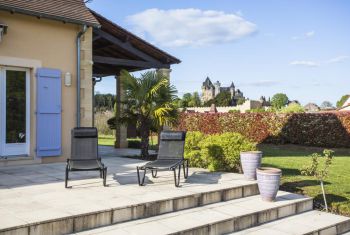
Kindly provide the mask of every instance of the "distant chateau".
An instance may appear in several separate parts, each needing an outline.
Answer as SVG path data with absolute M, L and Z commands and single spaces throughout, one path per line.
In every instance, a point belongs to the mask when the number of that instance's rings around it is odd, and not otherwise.
M 221 85 L 219 81 L 213 84 L 210 79 L 211 78 L 207 77 L 202 86 L 202 96 L 201 98 L 203 103 L 215 98 L 220 92 L 224 92 L 226 91 L 230 92 L 232 100 L 232 105 L 235 106 L 239 98 L 244 98 L 243 94 L 239 89 L 235 89 L 235 86 L 233 82 L 231 83 L 230 87 L 221 87 Z

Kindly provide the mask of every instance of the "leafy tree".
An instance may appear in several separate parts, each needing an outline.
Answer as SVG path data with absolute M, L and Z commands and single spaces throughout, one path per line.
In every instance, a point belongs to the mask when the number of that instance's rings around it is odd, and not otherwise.
M 326 211 L 328 211 L 328 208 L 325 194 L 324 185 L 324 181 L 326 177 L 327 177 L 329 172 L 329 168 L 332 163 L 332 160 L 334 155 L 334 151 L 325 149 L 323 152 L 323 156 L 317 153 L 313 153 L 311 156 L 312 161 L 311 164 L 301 169 L 301 173 L 302 175 L 311 176 L 315 177 L 320 183 L 322 191 Z M 320 166 L 320 159 L 323 159 L 323 166 Z
M 282 113 L 301 113 L 305 112 L 304 108 L 301 105 L 297 103 L 290 103 L 288 106 L 284 107 L 279 111 Z
M 336 106 L 337 108 L 341 108 L 344 104 L 346 100 L 350 97 L 350 95 L 343 95 L 339 101 L 337 101 Z
M 209 107 L 216 102 L 215 101 L 214 99 L 211 99 L 205 102 L 204 103 L 205 108 L 206 107 Z
M 227 91 L 222 91 L 224 92 L 220 92 L 214 99 L 214 103 L 215 101 L 216 106 L 230 106 L 231 104 L 232 99 L 231 98 L 231 93 Z
M 230 106 L 232 105 L 232 101 L 230 92 L 226 91 L 222 91 L 224 92 L 220 92 L 214 99 L 209 100 L 203 104 L 207 107 L 210 106 L 214 104 L 217 106 Z
M 181 107 L 189 107 L 189 103 L 191 102 L 192 98 L 192 94 L 190 93 L 185 93 L 183 96 L 182 100 Z
M 125 96 L 124 107 L 121 111 L 119 122 L 129 124 L 135 124 L 140 134 L 141 140 L 141 156 L 146 159 L 149 155 L 148 151 L 149 147 L 149 135 L 152 128 L 155 128 L 159 131 L 162 126 L 166 125 L 170 126 L 176 123 L 178 115 L 177 109 L 175 105 L 176 95 L 177 91 L 174 86 L 170 85 L 168 79 L 162 75 L 155 72 L 156 71 L 151 71 L 141 74 L 141 78 L 137 78 L 127 72 L 128 71 L 123 70 L 120 77 L 122 81 L 125 92 Z
M 279 110 L 284 107 L 288 104 L 289 99 L 286 94 L 280 93 L 278 93 L 274 95 L 271 100 L 271 103 L 273 107 Z
M 322 101 L 321 107 L 322 109 L 333 108 L 333 104 L 332 103 L 328 101 L 324 101 L 323 103 Z
M 193 107 L 200 107 L 201 105 L 201 100 L 199 95 L 198 92 L 194 92 L 193 94 L 189 93 L 185 93 L 183 96 L 183 98 L 177 101 L 178 105 L 180 108 Z
M 95 104 L 94 104 L 96 111 L 100 111 L 113 110 L 114 105 L 116 100 L 116 96 L 111 94 L 103 94 L 97 93 L 96 95 L 95 93 L 94 100 Z
M 241 97 L 237 100 L 237 105 L 243 105 L 241 104 L 245 103 L 246 99 L 245 101 L 245 98 Z
M 194 92 L 191 96 L 189 103 L 188 101 L 188 106 L 191 107 L 200 107 L 201 105 L 201 100 L 199 95 L 198 92 Z

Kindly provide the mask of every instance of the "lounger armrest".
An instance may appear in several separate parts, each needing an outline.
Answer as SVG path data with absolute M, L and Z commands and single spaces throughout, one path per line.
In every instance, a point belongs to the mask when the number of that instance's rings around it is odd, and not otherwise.
M 183 163 L 184 161 L 184 159 L 179 159 L 179 161 L 171 166 L 170 169 L 173 169 L 177 167 Z

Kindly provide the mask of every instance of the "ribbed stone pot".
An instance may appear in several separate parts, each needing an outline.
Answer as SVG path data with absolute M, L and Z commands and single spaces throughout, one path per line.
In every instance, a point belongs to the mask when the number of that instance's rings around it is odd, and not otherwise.
M 240 158 L 243 172 L 246 179 L 251 180 L 256 180 L 256 170 L 261 164 L 262 152 L 260 151 L 249 151 L 245 152 L 241 152 L 240 154 Z
M 280 184 L 280 179 L 282 174 L 282 170 L 275 168 L 261 167 L 256 170 L 257 174 L 257 178 L 259 191 L 263 201 L 267 201 L 271 202 L 275 200 Z

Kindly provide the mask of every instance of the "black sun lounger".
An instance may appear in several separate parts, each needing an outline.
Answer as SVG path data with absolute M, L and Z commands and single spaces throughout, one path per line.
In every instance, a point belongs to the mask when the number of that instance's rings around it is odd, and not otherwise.
M 106 179 L 107 169 L 102 162 L 100 157 L 98 155 L 98 133 L 96 128 L 92 127 L 79 127 L 71 130 L 71 157 L 67 161 L 65 176 L 65 187 L 68 188 L 69 171 L 100 171 L 100 178 L 103 178 L 103 185 L 106 186 Z
M 157 171 L 174 171 L 174 176 L 175 186 L 178 187 L 180 183 L 181 166 L 182 167 L 185 180 L 188 176 L 188 160 L 184 158 L 184 149 L 186 132 L 180 131 L 163 131 L 160 136 L 160 140 L 159 149 L 158 153 L 157 160 L 153 161 L 141 166 L 137 166 L 138 182 L 140 186 L 144 185 L 145 178 L 147 170 L 151 170 L 153 178 L 157 177 Z M 140 171 L 144 171 L 141 180 Z

